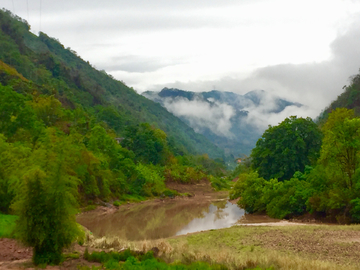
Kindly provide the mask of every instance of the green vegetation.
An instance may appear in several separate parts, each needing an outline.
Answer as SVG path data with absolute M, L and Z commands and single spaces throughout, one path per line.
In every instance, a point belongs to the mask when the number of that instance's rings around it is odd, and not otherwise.
M 254 149 L 252 154 L 253 160 L 252 167 L 255 171 L 250 171 L 246 168 L 237 170 L 242 172 L 231 194 L 232 198 L 240 197 L 238 204 L 250 213 L 261 212 L 266 212 L 269 216 L 277 218 L 288 218 L 301 215 L 310 212 L 316 216 L 343 223 L 360 222 L 360 185 L 359 178 L 360 132 L 360 119 L 354 116 L 354 111 L 343 108 L 339 108 L 329 114 L 328 119 L 322 127 L 323 136 L 321 150 L 317 153 L 319 149 L 321 134 L 313 128 L 313 124 L 306 124 L 311 126 L 311 132 L 304 136 L 308 143 L 307 151 L 311 151 L 311 158 L 307 158 L 299 148 L 293 148 L 289 147 L 289 141 L 283 138 L 289 138 L 289 134 L 285 134 L 267 142 L 266 140 L 277 127 L 270 127 Z M 297 144 L 305 146 L 301 139 L 292 138 L 292 147 L 296 147 Z M 263 144 L 271 144 L 277 150 L 266 152 Z M 285 132 L 292 134 L 295 128 L 288 128 Z M 301 164 L 297 162 L 297 153 L 302 157 Z M 290 121 L 285 120 L 279 127 Z M 283 153 L 290 154 L 284 159 Z M 270 169 L 264 174 L 265 167 Z M 271 154 L 272 159 L 265 159 Z M 296 131 L 301 130 L 297 125 Z M 284 178 L 291 173 L 291 177 Z M 312 121 L 307 118 L 307 122 Z M 270 173 L 272 168 L 274 173 Z M 317 155 L 318 159 L 314 160 Z
M 152 251 L 145 253 L 139 252 L 135 252 L 128 249 L 119 253 L 115 252 L 105 253 L 107 252 L 93 252 L 90 255 L 86 249 L 84 256 L 85 259 L 91 262 L 98 262 L 103 264 L 106 269 L 133 270 L 131 269 L 142 270 L 152 269 L 171 270 L 225 270 L 230 269 L 224 265 L 219 264 L 211 262 L 194 261 L 188 260 L 186 264 L 181 262 L 177 262 L 168 264 L 164 261 L 158 258 L 155 258 Z M 260 270 L 263 268 L 255 267 L 250 269 L 256 269 Z M 273 268 L 266 268 L 270 270 Z
M 298 118 L 295 116 L 286 119 L 277 126 L 269 127 L 258 141 L 251 154 L 253 168 L 257 170 L 260 176 L 268 180 L 272 178 L 276 178 L 281 181 L 285 179 L 290 179 L 296 171 L 303 171 L 306 165 L 313 163 L 318 157 L 321 144 L 321 132 L 315 123 L 309 118 Z
M 329 114 L 333 111 L 338 108 L 345 108 L 353 110 L 356 116 L 360 116 L 360 73 L 353 76 L 351 78 L 350 83 L 348 86 L 344 86 L 345 90 L 342 94 L 338 96 L 336 100 L 331 103 L 321 114 L 318 118 L 317 120 L 320 125 L 324 124 L 328 118 Z
M 38 37 L 29 32 L 30 27 L 25 21 L 5 10 L 0 11 L 0 213 L 13 213 L 19 216 L 16 227 L 16 236 L 25 244 L 34 248 L 34 264 L 58 264 L 62 259 L 62 251 L 83 234 L 74 220 L 80 206 L 87 210 L 93 209 L 96 204 L 115 201 L 115 205 L 125 201 L 137 201 L 156 196 L 176 196 L 178 192 L 166 189 L 166 181 L 177 181 L 193 183 L 203 180 L 211 181 L 216 189 L 225 188 L 227 183 L 219 179 L 225 175 L 224 154 L 204 137 L 198 134 L 159 105 L 141 96 L 122 82 L 114 80 L 111 76 L 94 68 L 56 40 L 42 33 Z M 4 231 L 4 235 L 10 235 L 11 231 Z M 202 153 L 209 153 L 213 160 Z
M 10 238 L 14 237 L 14 232 L 17 219 L 18 221 L 18 216 L 12 215 L 5 215 L 0 213 L 0 238 L 5 237 Z

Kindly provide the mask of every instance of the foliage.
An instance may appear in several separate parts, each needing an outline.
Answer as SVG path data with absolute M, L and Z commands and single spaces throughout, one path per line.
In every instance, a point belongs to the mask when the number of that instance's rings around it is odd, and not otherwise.
M 0 84 L 0 101 L 1 99 L 0 108 L 0 133 L 3 133 L 5 136 L 10 137 L 14 135 L 18 130 L 20 128 L 27 129 L 35 125 L 35 114 L 33 110 L 29 106 L 26 102 L 26 98 L 22 95 L 17 93 L 10 87 L 5 87 Z
M 337 99 L 332 102 L 320 115 L 317 120 L 317 121 L 321 126 L 328 120 L 329 114 L 338 108 L 344 108 L 348 109 L 353 110 L 356 116 L 360 116 L 360 73 L 350 77 L 350 83 L 348 86 L 344 85 L 343 89 L 345 89 L 343 93 L 338 96 Z
M 82 59 L 71 48 L 66 48 L 57 40 L 41 32 L 37 36 L 29 32 L 30 26 L 25 21 L 6 10 L 0 10 L 0 61 L 14 68 L 16 72 L 21 74 L 21 80 L 29 80 L 42 87 L 36 87 L 37 94 L 53 96 L 59 100 L 64 107 L 74 109 L 81 107 L 92 114 L 93 118 L 122 135 L 125 131 L 126 127 L 130 125 L 135 126 L 145 122 L 149 123 L 156 128 L 165 131 L 170 149 L 177 154 L 201 154 L 206 152 L 213 158 L 218 157 L 223 158 L 224 153 L 203 136 L 197 133 L 161 106 L 136 93 L 133 89 L 126 86 L 122 81 L 118 81 L 103 71 L 99 71 Z M 14 85 L 14 71 L 7 68 L 7 73 L 0 77 L 0 81 L 3 85 L 8 84 Z M 21 87 L 22 83 L 17 82 L 17 87 Z M 18 93 L 24 93 L 22 88 Z
M 352 221 L 358 222 L 359 211 L 358 202 L 360 188 L 359 175 L 360 136 L 360 119 L 354 117 L 354 112 L 349 109 L 339 108 L 329 114 L 328 121 L 323 125 L 324 136 L 323 145 L 321 150 L 316 180 L 314 176 L 312 183 L 316 191 L 312 198 L 310 198 L 308 204 L 311 211 L 316 212 L 322 212 L 334 217 L 339 221 L 344 222 Z
M 17 219 L 18 221 L 18 216 L 12 215 L 8 215 L 0 214 L 0 238 L 4 237 L 9 238 L 14 237 L 14 232 Z
M 137 192 L 136 193 L 141 195 L 144 196 L 158 196 L 165 190 L 165 186 L 163 177 L 158 173 L 155 166 L 145 165 L 139 163 L 136 167 L 137 176 L 135 181 L 132 184 L 132 190 L 136 190 Z
M 211 185 L 216 191 L 223 190 L 228 190 L 230 187 L 230 183 L 228 179 L 224 177 L 215 177 L 211 175 L 207 178 L 209 178 Z
M 343 108 L 338 108 L 329 114 L 327 122 L 323 124 L 322 129 L 324 135 L 318 163 L 314 167 L 306 166 L 302 172 L 298 171 L 288 180 L 279 181 L 275 178 L 266 181 L 255 172 L 242 172 L 231 193 L 232 198 L 240 197 L 239 205 L 249 212 L 266 212 L 269 216 L 279 218 L 287 218 L 309 212 L 343 223 L 360 221 L 360 205 L 359 201 L 360 187 L 359 157 L 360 153 L 360 119 L 355 117 L 353 111 Z M 238 172 L 243 170 L 239 168 Z
M 217 264 L 211 264 L 203 262 L 193 262 L 187 265 L 182 263 L 176 263 L 168 264 L 160 260 L 155 258 L 152 251 L 150 251 L 144 254 L 127 249 L 127 250 L 120 252 L 121 253 L 113 252 L 107 253 L 103 251 L 101 252 L 94 252 L 90 254 L 86 249 L 84 256 L 85 259 L 91 262 L 97 262 L 102 263 L 105 267 L 105 269 L 113 269 L 128 270 L 133 269 L 144 270 L 148 269 L 181 270 L 224 270 L 229 269 L 223 265 Z
M 263 191 L 265 184 L 266 180 L 259 176 L 257 172 L 253 172 L 249 173 L 245 173 L 240 175 L 230 194 L 231 199 L 239 198 L 238 205 L 250 213 L 258 212 L 262 212 L 266 209 L 266 205 L 262 201 L 261 199 L 263 195 Z
M 48 130 L 48 132 L 39 144 L 31 158 L 33 166 L 22 176 L 23 180 L 19 185 L 19 190 L 14 208 L 19 217 L 16 229 L 20 239 L 27 245 L 34 247 L 34 254 L 33 259 L 35 264 L 50 263 L 58 264 L 61 260 L 61 256 L 63 248 L 67 247 L 80 235 L 81 231 L 76 223 L 75 216 L 77 212 L 77 192 L 78 180 L 73 174 L 71 160 L 68 154 L 70 145 L 63 141 L 56 141 L 52 130 Z
M 271 217 L 280 219 L 300 215 L 306 212 L 306 203 L 312 194 L 313 190 L 310 183 L 305 180 L 313 169 L 307 166 L 305 175 L 297 171 L 292 179 L 283 181 L 279 181 L 276 179 L 272 179 L 268 181 L 258 176 L 257 172 L 246 173 L 240 174 L 239 178 L 230 194 L 230 199 L 240 198 L 238 202 L 239 206 L 243 208 L 249 213 L 260 212 L 266 212 Z
M 78 237 L 80 231 L 75 221 L 79 204 L 90 209 L 96 201 L 125 200 L 140 200 L 153 196 L 175 196 L 176 192 L 166 189 L 165 182 L 169 168 L 174 164 L 178 164 L 174 174 L 185 175 L 188 182 L 203 179 L 212 179 L 209 174 L 219 177 L 223 176 L 225 167 L 221 159 L 214 161 L 202 152 L 208 152 L 211 157 L 223 158 L 223 153 L 202 136 L 197 134 L 190 128 L 159 105 L 139 95 L 132 89 L 103 72 L 98 71 L 56 40 L 42 33 L 37 36 L 29 32 L 29 26 L 25 21 L 5 10 L 0 10 L 0 209 L 2 213 L 17 213 L 19 217 L 16 229 L 19 233 L 19 239 L 28 245 L 34 247 L 34 263 L 60 263 L 62 250 Z M 221 180 L 214 180 L 214 186 L 221 189 L 224 184 Z
M 253 169 L 257 170 L 260 176 L 268 180 L 272 178 L 276 178 L 282 181 L 286 179 L 290 179 L 296 171 L 303 171 L 306 165 L 310 165 L 316 162 L 319 155 L 319 151 L 321 146 L 321 132 L 314 122 L 309 118 L 298 118 L 295 116 L 286 119 L 277 126 L 269 127 L 258 141 L 251 154 L 252 160 L 252 165 Z

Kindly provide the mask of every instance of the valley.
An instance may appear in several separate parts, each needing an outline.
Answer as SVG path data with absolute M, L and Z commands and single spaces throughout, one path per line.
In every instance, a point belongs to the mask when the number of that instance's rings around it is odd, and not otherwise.
M 261 87 L 249 85 L 249 81 L 231 88 L 244 94 L 214 90 L 200 92 L 200 89 L 219 89 L 205 84 L 195 92 L 157 84 L 152 88 L 162 91 L 146 91 L 141 95 L 122 80 L 122 76 L 132 76 L 134 83 L 137 75 L 123 70 L 117 78 L 104 69 L 100 70 L 57 39 L 42 32 L 35 34 L 26 20 L 5 9 L 0 9 L 0 269 L 69 269 L 88 270 L 103 269 L 126 270 L 213 270 L 360 269 L 360 120 L 360 74 L 353 75 L 342 89 L 343 93 L 327 107 L 311 110 L 305 105 L 283 98 L 292 96 L 286 90 L 287 85 L 277 84 L 279 95 L 264 81 L 259 80 Z M 298 101 L 313 97 L 303 82 L 312 81 L 300 74 L 287 78 L 289 82 L 302 77 Z M 165 70 L 150 58 L 140 61 L 142 75 L 151 77 L 148 69 Z M 135 61 L 130 69 L 137 69 L 136 56 L 111 57 L 111 65 L 130 68 L 122 61 Z M 301 114 L 324 110 L 316 119 Z M 186 79 L 184 87 L 203 83 Z M 172 63 L 170 68 L 181 67 L 180 63 Z M 324 79 L 325 88 L 331 84 Z

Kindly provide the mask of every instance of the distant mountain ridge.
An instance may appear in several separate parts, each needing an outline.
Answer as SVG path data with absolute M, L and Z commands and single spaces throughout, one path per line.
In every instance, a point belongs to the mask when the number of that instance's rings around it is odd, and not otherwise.
M 263 90 L 254 90 L 242 95 L 231 92 L 226 92 L 215 90 L 204 92 L 194 92 L 182 90 L 174 88 L 165 88 L 158 92 L 152 91 L 147 91 L 142 93 L 143 96 L 160 104 L 170 112 L 177 116 L 189 125 L 197 132 L 202 134 L 218 146 L 226 151 L 226 153 L 235 156 L 248 155 L 263 131 L 249 121 L 249 113 L 256 111 L 260 114 L 276 114 L 282 112 L 286 107 L 291 106 L 301 107 L 301 104 L 292 102 L 282 99 Z

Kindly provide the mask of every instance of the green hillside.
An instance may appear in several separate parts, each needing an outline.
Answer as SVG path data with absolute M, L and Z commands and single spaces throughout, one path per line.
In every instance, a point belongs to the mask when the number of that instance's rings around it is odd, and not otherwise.
M 321 124 L 323 124 L 326 120 L 328 118 L 328 114 L 335 110 L 337 108 L 342 108 L 353 109 L 355 113 L 356 116 L 360 116 L 360 74 L 357 74 L 351 78 L 351 82 L 348 86 L 344 86 L 344 92 L 337 97 L 337 99 L 332 102 L 320 115 L 317 121 Z
M 155 127 L 164 130 L 168 136 L 168 142 L 174 152 L 181 155 L 186 153 L 195 154 L 202 154 L 206 153 L 213 158 L 223 158 L 223 152 L 204 137 L 196 133 L 180 120 L 169 113 L 159 105 L 137 94 L 133 89 L 128 87 L 122 82 L 115 79 L 104 71 L 98 71 L 69 48 L 65 48 L 58 40 L 49 37 L 43 33 L 37 36 L 29 32 L 30 27 L 27 22 L 5 10 L 0 10 L 0 60 L 13 67 L 27 79 L 38 85 L 43 86 L 39 93 L 47 95 L 53 95 L 61 102 L 64 107 L 72 109 L 81 108 L 95 117 L 97 121 L 102 121 L 109 127 L 115 130 L 120 137 L 128 126 L 146 122 Z M 1 83 L 5 83 L 3 78 Z
M 0 18 L 0 212 L 38 211 L 33 209 L 27 209 L 31 200 L 36 200 L 35 206 L 47 210 L 47 205 L 61 202 L 69 211 L 79 203 L 84 206 L 105 201 L 121 203 L 127 200 L 138 200 L 154 196 L 173 196 L 177 193 L 166 188 L 166 181 L 194 183 L 204 179 L 212 182 L 213 186 L 218 189 L 227 185 L 221 177 L 226 173 L 221 151 L 159 105 L 141 96 L 121 82 L 115 80 L 104 72 L 98 71 L 69 49 L 65 49 L 59 42 L 41 33 L 39 37 L 29 33 L 29 24 L 7 11 L 1 10 Z M 220 158 L 213 161 L 209 156 Z M 32 198 L 34 191 L 37 197 Z

